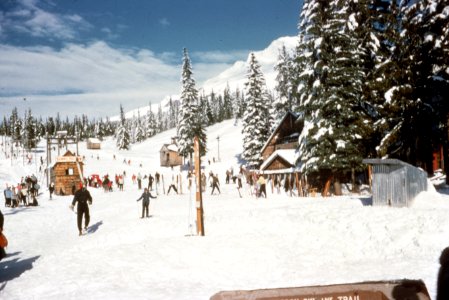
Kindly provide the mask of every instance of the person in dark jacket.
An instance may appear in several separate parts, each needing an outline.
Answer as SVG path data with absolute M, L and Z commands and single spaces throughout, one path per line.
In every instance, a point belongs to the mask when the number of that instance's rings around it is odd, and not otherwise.
M 216 188 L 217 189 L 220 195 L 221 193 L 219 187 L 219 185 L 218 174 L 214 175 L 212 173 L 211 177 L 212 175 L 212 189 L 211 196 Z
M 49 186 L 49 190 L 50 200 L 52 199 L 52 195 L 55 189 L 54 181 L 53 183 L 52 181 Z
M 440 267 L 438 275 L 437 284 L 437 295 L 436 300 L 444 300 L 449 299 L 449 246 L 442 251 L 440 258 Z
M 4 217 L 1 211 L 0 212 L 0 233 L 4 232 L 3 231 L 4 221 Z M 5 248 L 0 247 L 0 260 L 1 260 L 6 257 L 6 253 L 4 249 Z
M 76 203 L 78 202 L 77 207 L 77 224 L 79 232 L 79 235 L 82 235 L 82 226 L 81 228 L 83 215 L 84 215 L 85 221 L 85 226 L 84 228 L 86 231 L 90 221 L 89 207 L 88 204 L 92 204 L 92 198 L 88 190 L 84 187 L 82 183 L 80 185 L 80 189 L 76 191 L 72 202 L 71 208 L 73 209 Z
M 155 198 L 149 191 L 148 188 L 144 188 L 144 191 L 140 197 L 135 201 L 139 201 L 143 199 L 142 206 L 142 217 L 143 219 L 146 211 L 146 216 L 148 219 L 149 215 L 149 210 L 150 198 L 156 199 Z

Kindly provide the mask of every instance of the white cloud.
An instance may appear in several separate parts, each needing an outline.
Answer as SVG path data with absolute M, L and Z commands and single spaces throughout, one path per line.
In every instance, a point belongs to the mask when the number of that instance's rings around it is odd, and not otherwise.
M 17 47 L 0 44 L 0 111 L 9 114 L 14 106 L 18 106 L 19 110 L 27 108 L 22 105 L 30 105 L 33 111 L 40 115 L 54 115 L 58 110 L 63 115 L 76 115 L 86 114 L 95 116 L 116 115 L 120 102 L 129 110 L 137 107 L 147 105 L 150 100 L 153 104 L 158 103 L 166 96 L 179 93 L 180 88 L 182 53 L 158 55 L 149 50 L 117 49 L 112 48 L 104 42 L 99 41 L 88 45 L 82 45 L 70 44 L 59 50 L 46 47 Z M 209 78 L 215 76 L 231 65 L 225 63 L 193 62 L 194 74 L 198 87 Z M 28 99 L 25 103 L 17 101 L 25 97 Z M 207 51 L 202 54 L 208 56 Z
M 21 0 L 17 2 L 17 6 L 12 10 L 4 13 L 2 18 L 0 18 L 0 24 L 3 28 L 4 33 L 7 29 L 13 32 L 25 33 L 35 37 L 47 37 L 68 40 L 75 38 L 79 30 L 85 30 L 91 28 L 90 24 L 80 16 L 75 14 L 71 15 L 58 14 L 52 13 L 40 8 L 37 0 Z

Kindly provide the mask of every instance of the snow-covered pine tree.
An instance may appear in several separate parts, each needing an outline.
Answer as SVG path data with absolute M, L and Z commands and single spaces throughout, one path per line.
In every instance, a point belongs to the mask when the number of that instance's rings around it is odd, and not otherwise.
M 181 103 L 179 113 L 179 121 L 177 130 L 179 153 L 185 157 L 191 157 L 193 150 L 193 140 L 196 134 L 199 138 L 200 144 L 202 149 L 206 149 L 206 145 L 204 125 L 198 118 L 200 117 L 198 107 L 198 92 L 195 86 L 195 81 L 192 76 L 193 73 L 190 60 L 187 49 L 184 47 L 183 54 L 182 76 L 181 81 L 182 85 L 181 94 Z
M 159 133 L 163 131 L 164 129 L 164 117 L 162 109 L 161 103 L 159 103 L 158 108 L 156 123 L 157 133 Z
M 410 1 L 404 1 L 401 12 L 402 19 L 401 26 L 401 55 L 395 57 L 399 65 L 403 66 L 401 76 L 403 88 L 396 94 L 394 99 L 401 94 L 407 99 L 403 112 L 403 125 L 400 132 L 401 149 L 397 152 L 398 157 L 426 169 L 430 174 L 433 170 L 433 147 L 444 144 L 447 152 L 447 124 L 449 110 L 445 95 L 449 93 L 448 43 L 449 1 L 436 1 L 426 0 L 416 2 Z
M 361 55 L 357 46 L 359 42 L 354 34 L 355 29 L 358 25 L 353 16 L 348 13 L 352 12 L 347 5 L 351 2 L 336 0 L 328 1 L 305 1 L 300 21 L 300 28 L 303 46 L 298 57 L 302 60 L 300 65 L 305 69 L 299 75 L 300 110 L 304 112 L 305 127 L 299 139 L 299 156 L 302 173 L 309 174 L 313 173 L 324 175 L 324 180 L 331 175 L 341 176 L 345 172 L 361 167 L 361 162 L 365 155 L 364 146 L 364 118 L 360 111 L 355 110 L 359 105 L 361 97 L 363 73 Z
M 244 110 L 245 110 L 244 95 L 239 89 L 240 88 L 236 88 L 234 95 L 233 110 L 234 111 L 233 116 L 237 121 L 238 118 L 242 118 Z
M 130 146 L 130 137 L 129 133 L 127 129 L 126 121 L 124 111 L 122 105 L 120 105 L 120 121 L 118 126 L 116 135 L 117 139 L 117 143 L 116 144 L 119 150 L 129 150 Z
M 234 100 L 232 95 L 230 91 L 229 82 L 223 92 L 223 119 L 226 120 L 231 119 L 233 116 L 233 104 Z
M 28 109 L 28 110 L 25 115 L 24 126 L 24 147 L 29 150 L 36 147 L 37 142 L 36 131 L 36 122 L 32 115 L 31 109 Z
M 149 104 L 149 108 L 147 112 L 146 119 L 146 123 L 145 121 L 146 127 L 145 131 L 147 139 L 148 138 L 153 136 L 156 134 L 157 130 L 156 118 L 153 112 L 152 111 L 152 106 L 151 101 Z
M 217 123 L 219 118 L 219 109 L 218 98 L 213 89 L 212 89 L 209 96 L 209 103 L 210 109 L 212 113 L 212 117 L 208 118 L 210 119 L 212 124 Z
M 269 128 L 266 124 L 270 121 L 268 100 L 264 77 L 254 53 L 251 52 L 248 70 L 246 86 L 246 108 L 243 117 L 243 127 L 242 131 L 243 135 L 243 151 L 242 156 L 247 162 L 248 166 L 253 167 L 257 167 L 261 161 L 261 150 L 269 135 Z
M 100 119 L 96 124 L 95 137 L 96 137 L 101 140 L 107 135 L 106 127 L 105 123 L 104 123 L 102 118 L 100 118 Z
M 138 144 L 146 139 L 145 129 L 144 128 L 144 123 L 140 115 L 140 110 L 138 110 L 138 114 L 136 122 L 135 140 Z
M 11 114 L 10 119 L 10 121 L 12 140 L 16 142 L 16 143 L 20 141 L 21 139 L 21 131 L 22 123 L 18 115 L 18 111 L 16 107 L 14 107 Z
M 292 74 L 292 60 L 289 54 L 286 49 L 284 44 L 279 51 L 278 60 L 274 68 L 277 73 L 276 78 L 276 83 L 275 90 L 277 93 L 273 105 L 273 109 L 275 113 L 274 118 L 276 121 L 280 119 L 284 116 L 286 112 L 292 110 L 291 96 L 292 90 L 292 82 L 291 78 Z

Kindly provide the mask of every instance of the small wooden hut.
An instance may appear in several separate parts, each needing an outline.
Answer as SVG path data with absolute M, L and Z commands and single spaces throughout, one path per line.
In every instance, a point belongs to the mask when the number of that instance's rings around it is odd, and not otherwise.
M 101 141 L 99 139 L 95 138 L 88 138 L 87 143 L 87 149 L 101 149 Z
M 160 165 L 166 167 L 170 167 L 182 165 L 182 157 L 179 153 L 178 147 L 176 142 L 176 138 L 172 138 L 172 142 L 169 144 L 165 144 L 161 147 L 160 154 Z
M 362 161 L 370 166 L 370 180 L 372 187 L 372 195 L 373 205 L 377 206 L 381 205 L 399 207 L 409 206 L 414 198 L 422 191 L 427 190 L 427 173 L 423 170 L 406 163 L 397 159 L 366 159 Z
M 58 156 L 55 163 L 51 166 L 50 171 L 51 182 L 54 182 L 55 186 L 55 193 L 58 195 L 70 195 L 79 188 L 80 183 L 82 183 L 81 178 L 83 178 L 83 165 L 82 158 L 73 154 L 72 152 L 68 151 L 62 156 Z

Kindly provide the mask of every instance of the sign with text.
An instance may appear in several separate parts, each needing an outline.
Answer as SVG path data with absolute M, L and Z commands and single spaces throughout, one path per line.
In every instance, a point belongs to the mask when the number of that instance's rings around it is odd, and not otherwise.
M 57 156 L 56 162 L 60 163 L 63 162 L 74 162 L 79 161 L 77 162 L 82 162 L 82 157 L 78 156 L 59 156 L 58 158 Z
M 220 292 L 212 296 L 209 300 L 388 300 L 392 299 L 399 300 L 430 300 L 427 289 L 423 281 L 419 280 L 399 280 L 395 281 L 368 282 L 321 286 L 316 286 L 289 288 L 267 289 L 245 291 L 226 291 Z

